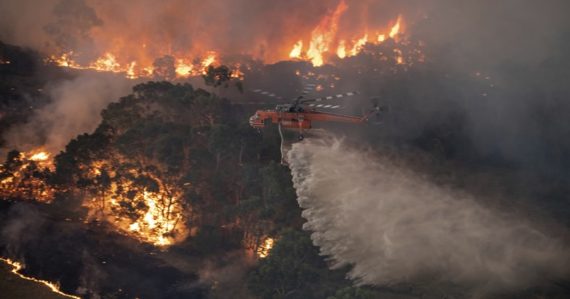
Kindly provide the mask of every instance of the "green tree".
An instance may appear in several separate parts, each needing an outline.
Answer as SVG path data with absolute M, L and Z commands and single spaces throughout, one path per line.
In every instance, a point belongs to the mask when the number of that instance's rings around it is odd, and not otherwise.
M 258 267 L 251 272 L 248 277 L 248 287 L 254 294 L 264 299 L 277 298 L 324 298 L 332 293 L 335 287 L 330 285 L 331 274 L 338 274 L 328 270 L 327 266 L 322 257 L 318 255 L 318 250 L 313 244 L 306 232 L 294 230 L 286 230 L 277 241 L 274 247 L 271 251 L 268 257 L 260 261 Z

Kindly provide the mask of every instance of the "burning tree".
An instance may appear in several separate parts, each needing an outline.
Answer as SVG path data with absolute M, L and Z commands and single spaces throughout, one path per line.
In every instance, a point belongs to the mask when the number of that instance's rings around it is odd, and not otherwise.
M 174 108 L 183 113 L 189 110 L 183 106 L 193 95 L 191 86 L 186 86 L 188 94 L 183 93 L 173 101 L 169 83 L 135 87 L 135 94 L 123 99 L 103 112 L 103 122 L 94 134 L 80 136 L 69 144 L 63 154 L 57 157 L 58 175 L 61 183 L 76 186 L 74 193 L 80 193 L 89 212 L 88 219 L 107 221 L 121 232 L 146 242 L 161 246 L 170 245 L 184 239 L 188 233 L 189 216 L 192 212 L 191 206 L 184 199 L 183 178 L 189 166 L 189 124 L 181 123 L 184 119 L 170 110 L 174 101 L 182 101 Z
M 230 112 L 232 108 L 228 101 L 188 85 L 175 85 L 166 82 L 152 83 L 135 86 L 134 93 L 111 105 L 102 112 L 103 121 L 94 133 L 79 136 L 68 144 L 65 151 L 56 158 L 57 172 L 55 180 L 60 187 L 73 186 L 68 193 L 83 199 L 83 205 L 88 209 L 87 218 L 93 221 L 106 221 L 122 233 L 158 246 L 172 245 L 185 239 L 187 235 L 200 233 L 200 226 L 216 227 L 220 233 L 232 234 L 250 230 L 247 220 L 252 211 L 228 208 L 237 205 L 250 193 L 242 175 L 244 161 L 259 158 L 256 154 L 257 137 L 245 124 L 241 126 Z M 265 241 L 260 237 L 268 234 L 267 230 L 256 232 L 259 245 Z M 226 210 L 235 210 L 224 216 L 219 212 Z
M 89 210 L 89 219 L 106 220 L 115 226 L 122 232 L 134 236 L 142 241 L 151 243 L 158 246 L 170 245 L 185 238 L 188 232 L 184 221 L 186 212 L 191 207 L 185 207 L 181 199 L 181 189 L 164 182 L 159 176 L 159 172 L 150 167 L 146 167 L 138 163 L 133 164 L 129 158 L 114 155 L 111 159 L 91 163 L 90 168 L 86 170 L 87 178 L 94 184 L 88 187 L 90 199 L 86 199 L 84 204 Z
M 282 206 L 286 198 L 292 199 L 293 191 L 281 188 L 276 180 L 283 179 L 288 170 L 274 164 L 264 165 L 262 152 L 267 151 L 260 142 L 260 137 L 245 124 L 241 109 L 233 106 L 226 100 L 189 85 L 175 85 L 165 82 L 151 82 L 133 87 L 133 93 L 112 104 L 102 112 L 103 121 L 93 133 L 80 135 L 69 142 L 64 151 L 52 161 L 47 154 L 39 151 L 27 153 L 12 152 L 0 171 L 3 198 L 27 199 L 48 202 L 56 202 L 58 207 L 94 223 L 104 222 L 118 232 L 144 242 L 163 247 L 179 243 L 191 235 L 201 234 L 200 240 L 209 240 L 198 246 L 219 246 L 209 242 L 229 242 L 226 246 L 244 247 L 253 252 L 264 250 L 260 255 L 267 256 L 269 237 L 275 235 L 272 215 L 290 215 L 295 207 Z M 228 236 L 222 239 L 213 236 Z
M 4 164 L 0 165 L 0 198 L 9 199 L 28 200 L 32 200 L 49 203 L 54 199 L 55 190 L 49 182 L 53 174 L 52 171 L 53 165 L 48 153 L 41 151 L 34 151 L 27 153 L 12 151 L 8 153 L 7 158 Z

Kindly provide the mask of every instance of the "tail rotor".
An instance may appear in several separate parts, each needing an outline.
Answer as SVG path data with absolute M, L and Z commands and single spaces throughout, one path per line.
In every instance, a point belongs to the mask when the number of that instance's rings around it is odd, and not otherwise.
M 370 100 L 372 104 L 373 109 L 371 109 L 366 118 L 366 120 L 370 123 L 377 125 L 377 124 L 381 124 L 384 122 L 381 118 L 381 114 L 389 111 L 389 106 L 385 104 L 380 104 L 380 100 L 379 97 L 372 97 L 374 98 L 370 98 Z

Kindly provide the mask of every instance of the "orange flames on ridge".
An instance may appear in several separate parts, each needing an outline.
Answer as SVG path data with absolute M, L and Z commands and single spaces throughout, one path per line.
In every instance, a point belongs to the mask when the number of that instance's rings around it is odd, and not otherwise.
M 85 70 L 91 70 L 103 72 L 123 73 L 129 79 L 146 78 L 153 77 L 156 73 L 156 66 L 151 62 L 143 63 L 139 61 L 132 61 L 120 62 L 118 56 L 110 52 L 107 52 L 93 62 L 86 64 L 81 64 L 76 61 L 75 54 L 73 51 L 59 55 L 53 55 L 46 59 L 46 63 L 53 63 L 61 67 Z M 210 51 L 201 59 L 191 59 L 187 57 L 176 59 L 173 67 L 177 78 L 183 78 L 193 76 L 197 76 L 205 74 L 208 66 L 217 64 L 219 59 L 218 55 L 215 51 Z
M 177 79 L 204 75 L 208 66 L 226 64 L 235 73 L 239 73 L 239 67 L 227 61 L 225 54 L 252 55 L 254 59 L 268 58 L 270 63 L 290 59 L 308 60 L 315 66 L 321 66 L 336 57 L 341 59 L 354 56 L 361 52 L 366 44 L 372 44 L 376 45 L 392 40 L 398 42 L 404 32 L 405 26 L 402 15 L 395 16 L 394 20 L 379 28 L 344 28 L 340 24 L 349 7 L 345 0 L 341 0 L 335 8 L 323 16 L 312 29 L 306 28 L 287 36 L 284 40 L 269 44 L 263 55 L 255 55 L 255 47 L 240 49 L 236 49 L 234 53 L 225 53 L 220 49 L 208 49 L 208 40 L 204 44 L 198 40 L 193 49 L 176 49 L 172 45 L 174 41 L 151 42 L 150 37 L 144 35 L 118 36 L 114 33 L 106 30 L 99 30 L 91 33 L 101 43 L 104 50 L 98 57 L 85 61 L 84 53 L 77 53 L 70 51 L 50 56 L 46 61 L 62 67 L 109 72 L 120 73 L 131 79 L 144 78 Z M 168 68 L 173 70 L 166 76 L 162 76 L 161 69 L 165 66 L 156 64 L 159 59 L 171 57 Z M 264 41 L 259 42 L 265 46 Z
M 44 280 L 38 279 L 21 274 L 20 271 L 25 267 L 21 263 L 8 259 L 0 257 L 0 261 L 4 262 L 12 267 L 11 273 L 12 273 L 23 279 L 41 284 L 49 288 L 53 292 L 65 297 L 70 298 L 77 299 L 81 299 L 81 297 L 73 295 L 67 294 L 61 291 L 59 285 L 55 283 Z
M 310 60 L 314 66 L 320 66 L 324 64 L 326 57 L 336 54 L 337 57 L 341 59 L 357 55 L 367 43 L 374 44 L 379 44 L 384 42 L 389 38 L 398 41 L 399 37 L 403 32 L 403 19 L 401 15 L 398 16 L 394 24 L 387 29 L 375 30 L 376 34 L 369 34 L 366 30 L 360 38 L 355 38 L 348 40 L 339 38 L 337 34 L 339 30 L 339 21 L 343 14 L 348 8 L 344 0 L 342 0 L 331 14 L 324 17 L 312 31 L 308 49 L 303 53 L 303 38 L 297 41 L 290 52 L 289 57 L 295 59 L 303 59 Z

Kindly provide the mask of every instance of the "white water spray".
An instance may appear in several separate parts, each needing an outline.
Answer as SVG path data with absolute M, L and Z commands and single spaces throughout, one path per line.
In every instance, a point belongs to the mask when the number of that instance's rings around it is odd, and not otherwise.
M 333 267 L 353 265 L 349 277 L 362 284 L 390 285 L 420 281 L 443 282 L 481 290 L 498 290 L 523 288 L 566 276 L 569 268 L 568 247 L 561 241 L 545 234 L 529 223 L 484 207 L 477 203 L 476 198 L 437 186 L 413 172 L 404 170 L 366 152 L 349 148 L 340 139 L 326 138 L 320 140 L 307 139 L 303 142 L 294 144 L 288 154 L 288 158 L 299 203 L 304 210 L 302 215 L 307 221 L 304 228 L 311 231 L 314 244 L 319 246 L 322 254 L 330 257 Z

